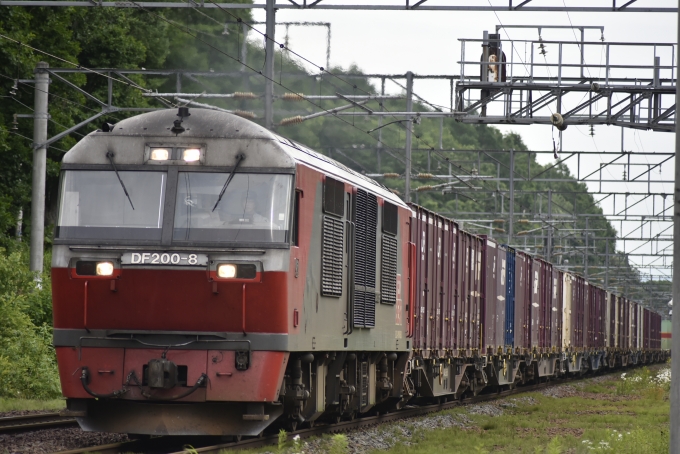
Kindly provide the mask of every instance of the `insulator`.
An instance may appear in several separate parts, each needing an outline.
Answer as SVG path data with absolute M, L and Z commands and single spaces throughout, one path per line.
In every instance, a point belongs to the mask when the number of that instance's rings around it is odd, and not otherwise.
M 430 173 L 420 173 L 416 175 L 416 178 L 423 179 L 429 179 L 434 178 L 434 175 Z
M 623 171 L 623 181 L 626 181 L 627 179 L 626 171 L 624 169 Z
M 525 235 L 529 232 L 527 231 L 521 231 L 517 233 L 518 236 L 523 235 Z
M 247 99 L 253 99 L 258 97 L 254 94 L 255 93 L 250 92 L 235 92 L 234 94 L 234 98 Z
M 516 222 L 523 224 L 527 224 L 530 223 L 530 220 L 526 219 L 520 219 Z
M 592 125 L 590 125 L 590 132 L 589 134 L 592 138 L 595 134 L 594 133 L 594 126 Z
M 288 101 L 303 101 L 305 98 L 303 94 L 297 93 L 287 93 L 283 94 L 282 99 Z
M 390 191 L 396 195 L 401 196 L 402 194 L 399 190 L 395 189 L 390 189 L 388 188 Z
M 400 176 L 400 174 L 396 173 L 385 173 L 384 172 L 383 177 L 388 178 L 399 178 Z
M 434 187 L 430 185 L 424 185 L 415 189 L 417 193 L 418 192 L 422 192 L 432 190 L 434 189 Z
M 502 223 L 507 222 L 503 219 L 496 219 L 492 221 L 495 223 Z
M 284 126 L 289 125 L 302 123 L 304 120 L 302 116 L 298 115 L 293 117 L 283 119 L 279 124 L 280 126 Z
M 11 129 L 15 131 L 18 130 L 18 118 L 17 114 L 13 114 L 13 118 L 12 127 Z
M 493 229 L 495 232 L 502 233 L 506 233 L 506 230 L 501 228 L 495 228 Z
M 551 122 L 558 130 L 563 131 L 568 128 L 566 124 L 564 124 L 564 119 L 561 114 L 557 113 L 553 113 L 551 116 Z
M 251 111 L 244 111 L 238 110 L 233 112 L 234 114 L 244 118 L 251 119 L 255 119 L 256 117 L 255 113 Z

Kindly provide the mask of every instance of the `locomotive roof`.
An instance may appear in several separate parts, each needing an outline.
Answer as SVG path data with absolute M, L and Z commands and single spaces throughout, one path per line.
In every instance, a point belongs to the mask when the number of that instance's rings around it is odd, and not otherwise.
M 96 131 L 89 134 L 75 145 L 63 158 L 63 164 L 110 164 L 105 153 L 110 150 L 114 151 L 116 164 L 143 164 L 143 156 L 140 150 L 148 143 L 174 144 L 178 143 L 207 143 L 209 149 L 205 162 L 206 166 L 232 166 L 236 154 L 243 152 L 247 158 L 244 168 L 251 167 L 294 168 L 296 161 L 365 189 L 393 203 L 406 207 L 402 200 L 383 185 L 318 152 L 268 130 L 259 124 L 230 113 L 191 107 L 189 116 L 182 119 L 183 133 L 177 135 L 170 131 L 174 121 L 178 119 L 177 109 L 166 109 L 146 113 L 125 119 L 116 124 L 110 132 Z M 219 140 L 230 140 L 237 144 L 227 149 L 218 148 Z

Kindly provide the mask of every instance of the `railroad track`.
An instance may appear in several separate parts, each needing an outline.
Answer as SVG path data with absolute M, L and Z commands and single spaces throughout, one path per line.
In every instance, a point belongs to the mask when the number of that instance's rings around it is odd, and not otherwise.
M 77 425 L 76 419 L 69 417 L 64 417 L 55 411 L 54 413 L 49 413 L 8 417 L 0 418 L 0 433 L 21 432 Z
M 340 433 L 356 429 L 419 416 L 452 408 L 491 401 L 510 396 L 539 390 L 548 387 L 574 382 L 574 379 L 561 379 L 534 385 L 530 385 L 498 393 L 483 394 L 478 396 L 467 398 L 462 401 L 455 400 L 438 404 L 410 407 L 394 412 L 359 418 L 351 421 L 342 421 L 336 424 L 320 425 L 295 431 L 288 434 L 289 440 L 298 435 L 302 438 L 308 438 L 330 433 Z M 193 440 L 183 437 L 179 440 L 174 440 L 170 437 L 161 437 L 138 441 L 124 442 L 60 452 L 56 454 L 81 454 L 89 452 L 95 452 L 103 454 L 113 454 L 135 452 L 154 453 L 169 453 L 173 454 L 186 453 L 183 447 L 190 444 L 197 453 L 215 454 L 224 450 L 232 450 L 253 449 L 278 444 L 278 434 L 225 443 L 209 444 L 206 437 Z

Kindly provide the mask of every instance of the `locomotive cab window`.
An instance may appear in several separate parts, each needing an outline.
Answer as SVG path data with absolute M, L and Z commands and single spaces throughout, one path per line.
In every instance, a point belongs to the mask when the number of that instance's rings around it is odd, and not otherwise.
M 292 179 L 292 175 L 240 173 L 234 175 L 220 199 L 220 193 L 229 177 L 229 173 L 179 172 L 174 221 L 173 241 L 210 242 L 281 243 L 288 242 Z
M 60 239 L 156 240 L 160 241 L 162 228 L 163 208 L 165 196 L 166 174 L 162 172 L 119 171 L 120 181 L 113 170 L 102 171 L 67 170 L 63 173 L 59 215 L 55 235 Z M 121 181 L 125 185 L 126 194 Z

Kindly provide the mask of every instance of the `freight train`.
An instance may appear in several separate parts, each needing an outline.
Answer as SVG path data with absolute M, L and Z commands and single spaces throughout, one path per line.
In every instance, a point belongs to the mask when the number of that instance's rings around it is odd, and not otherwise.
M 457 222 L 415 205 L 408 205 L 386 187 L 325 156 L 240 117 L 212 110 L 182 108 L 144 113 L 88 134 L 64 156 L 61 168 L 60 205 L 53 246 L 52 273 L 55 347 L 67 414 L 74 415 L 84 430 L 149 435 L 257 436 L 267 429 L 337 421 L 372 412 L 395 411 L 408 402 L 458 399 L 484 391 L 497 391 L 530 382 L 665 360 L 660 341 L 660 316 L 623 296 L 612 294 L 539 258 L 460 229 Z

